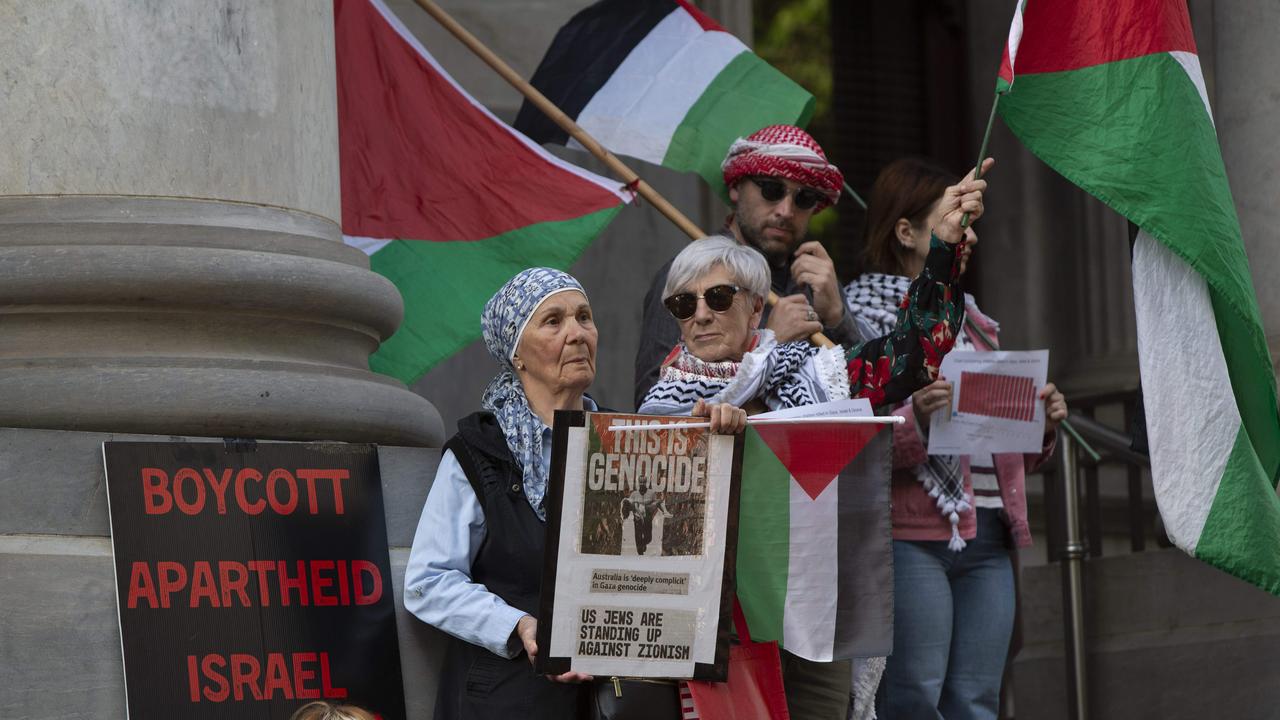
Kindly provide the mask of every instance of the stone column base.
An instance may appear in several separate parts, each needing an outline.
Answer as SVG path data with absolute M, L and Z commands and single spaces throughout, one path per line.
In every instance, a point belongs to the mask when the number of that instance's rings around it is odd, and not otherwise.
M 339 228 L 329 219 L 293 210 L 231 202 L 120 196 L 0 196 L 0 426 L 201 436 L 342 440 L 413 446 L 440 445 L 445 435 L 436 408 L 397 381 L 368 371 L 368 356 L 397 328 L 403 313 L 400 295 L 389 281 L 369 271 L 365 255 L 342 244 Z

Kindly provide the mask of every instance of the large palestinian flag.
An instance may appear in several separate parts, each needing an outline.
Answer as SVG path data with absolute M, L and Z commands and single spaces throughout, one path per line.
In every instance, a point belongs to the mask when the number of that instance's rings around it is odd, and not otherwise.
M 1056 170 L 1140 227 L 1134 251 L 1133 274 L 1141 372 L 1156 498 L 1170 538 L 1189 554 L 1280 595 L 1280 500 L 1275 491 L 1280 462 L 1280 429 L 1275 381 L 1238 222 L 1228 184 L 1184 0 L 1024 0 L 1015 16 L 998 86 L 1006 91 L 999 106 L 1006 123 L 1028 148 Z
M 502 123 L 456 84 L 381 0 L 335 0 L 337 75 L 342 201 L 342 228 L 346 242 L 368 253 L 372 269 L 393 281 L 405 299 L 405 317 L 400 329 L 370 359 L 372 369 L 412 383 L 436 363 L 479 336 L 482 304 L 508 279 L 529 266 L 568 268 L 627 201 L 620 185 L 564 162 Z
M 699 172 L 714 189 L 723 190 L 720 167 L 731 142 L 772 124 L 806 125 L 813 113 L 814 97 L 750 51 L 742 42 L 686 0 L 602 0 L 579 12 L 559 31 L 531 82 L 608 150 L 678 170 Z M 527 101 L 516 118 L 515 127 L 539 143 L 568 143 L 568 135 Z
M 737 564 L 737 592 L 754 641 L 774 640 L 791 653 L 815 661 L 888 655 L 893 645 L 893 580 L 889 493 L 891 432 L 880 432 L 885 426 L 812 422 L 794 425 L 753 425 L 746 430 L 740 501 Z

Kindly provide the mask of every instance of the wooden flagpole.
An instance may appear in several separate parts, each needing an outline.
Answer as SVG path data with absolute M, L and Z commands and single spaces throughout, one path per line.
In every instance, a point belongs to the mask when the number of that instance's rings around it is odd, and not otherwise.
M 414 0 L 426 12 L 589 152 L 603 163 L 630 188 L 652 205 L 691 239 L 696 241 L 708 235 L 582 128 L 573 120 L 441 8 L 432 0 Z M 816 333 L 809 338 L 816 346 L 829 347 L 834 344 L 823 333 Z M 772 307 L 780 298 L 771 290 L 766 300 Z
M 691 239 L 696 240 L 708 236 L 703 231 L 607 149 L 600 144 L 573 120 L 442 9 L 432 0 L 414 0 L 417 4 L 547 116 L 607 167 L 628 186 L 657 209 Z

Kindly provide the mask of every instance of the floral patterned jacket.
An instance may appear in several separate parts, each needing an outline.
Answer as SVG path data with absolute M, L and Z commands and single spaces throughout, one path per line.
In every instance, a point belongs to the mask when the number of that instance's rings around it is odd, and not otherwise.
M 965 305 L 964 294 L 960 286 L 958 245 L 946 244 L 933 235 L 923 271 L 911 284 L 898 312 L 897 325 L 892 333 L 856 344 L 846 352 L 851 397 L 866 397 L 875 406 L 901 403 L 914 392 L 937 379 L 942 358 L 954 346 L 956 334 L 963 325 Z

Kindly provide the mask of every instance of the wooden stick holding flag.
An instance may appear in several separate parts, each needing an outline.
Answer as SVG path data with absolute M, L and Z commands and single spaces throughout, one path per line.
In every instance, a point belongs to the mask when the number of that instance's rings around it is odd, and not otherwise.
M 696 240 L 706 236 L 704 232 L 647 183 L 598 142 L 491 50 L 449 15 L 432 0 L 414 0 L 417 4 L 517 90 L 620 178 L 632 190 L 649 202 L 691 239 Z
M 419 6 L 568 134 L 624 182 L 627 188 L 646 200 L 692 240 L 698 240 L 708 235 L 633 171 L 597 141 L 566 114 L 432 0 L 414 0 Z M 815 345 L 829 347 L 834 344 L 823 333 L 816 333 L 809 338 Z M 780 298 L 771 290 L 766 300 L 772 307 Z

